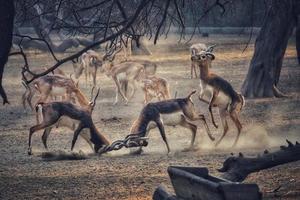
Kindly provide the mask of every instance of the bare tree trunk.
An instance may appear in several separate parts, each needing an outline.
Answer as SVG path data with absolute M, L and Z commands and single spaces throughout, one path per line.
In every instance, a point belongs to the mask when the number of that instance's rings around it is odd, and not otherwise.
M 270 0 L 266 18 L 255 43 L 255 51 L 245 80 L 242 87 L 242 94 L 246 97 L 252 98 L 257 97 L 267 97 L 280 96 L 282 95 L 276 87 L 279 81 L 279 80 L 284 54 L 287 47 L 288 40 L 291 35 L 296 23 L 296 16 L 300 13 L 299 9 L 296 5 L 300 3 L 295 0 Z
M 257 172 L 261 170 L 273 167 L 279 165 L 300 160 L 300 145 L 297 141 L 295 145 L 287 140 L 288 146 L 280 146 L 281 149 L 275 152 L 270 153 L 266 150 L 263 155 L 255 158 L 246 158 L 240 153 L 239 157 L 231 157 L 225 160 L 222 168 L 218 170 L 223 173 L 223 178 L 235 182 L 242 182 L 250 173 Z
M 14 5 L 14 1 L 12 0 L 9 1 L 5 0 L 0 0 L 0 94 L 3 100 L 3 104 L 8 103 L 9 103 L 4 89 L 2 85 L 2 81 L 4 69 L 6 63 L 8 59 L 8 57 L 12 44 L 12 37 L 14 18 L 15 12 Z

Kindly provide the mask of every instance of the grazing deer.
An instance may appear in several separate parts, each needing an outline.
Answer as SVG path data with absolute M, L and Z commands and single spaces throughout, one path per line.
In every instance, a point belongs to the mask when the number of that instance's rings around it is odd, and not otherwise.
M 190 123 L 186 122 L 186 118 L 192 121 L 199 120 L 203 120 L 207 133 L 212 141 L 215 138 L 211 135 L 205 119 L 204 115 L 200 114 L 196 114 L 195 108 L 191 98 L 192 95 L 196 93 L 196 91 L 192 91 L 187 97 L 167 100 L 153 103 L 148 103 L 142 110 L 138 118 L 134 122 L 130 130 L 131 134 L 135 134 L 142 137 L 145 137 L 149 131 L 153 126 L 148 128 L 150 122 L 154 122 L 158 128 L 163 139 L 166 145 L 169 154 L 170 149 L 165 133 L 164 127 L 164 123 L 163 119 L 165 119 L 168 125 L 180 125 L 189 128 L 193 131 L 191 146 L 193 146 L 196 134 L 196 127 Z M 141 149 L 137 153 L 141 153 Z
M 160 78 L 161 77 L 151 76 L 153 77 L 148 77 L 143 80 L 143 84 L 142 88 L 144 92 L 144 103 L 146 104 L 151 101 L 154 96 L 160 100 L 158 101 L 170 99 L 170 96 L 169 85 L 166 79 Z
M 22 96 L 22 104 L 25 111 L 26 109 L 26 101 L 32 110 L 33 110 L 32 102 L 32 98 L 33 98 L 37 90 L 36 89 L 34 86 L 34 83 L 26 84 L 23 80 L 22 83 L 26 90 L 25 91 Z M 55 75 L 59 75 L 65 77 L 66 77 L 65 73 L 60 69 L 58 69 L 58 68 L 51 72 Z M 28 74 L 27 75 L 26 79 L 32 78 L 32 75 Z M 39 73 L 40 71 L 41 70 L 36 70 L 32 72 L 35 73 Z
M 72 98 L 72 95 L 75 94 L 79 103 L 81 104 L 85 104 L 85 97 L 73 80 L 70 78 L 64 77 L 57 75 L 46 75 L 37 79 L 32 82 L 37 91 L 40 93 L 40 97 L 37 102 L 38 103 L 42 102 L 46 102 L 48 98 L 50 95 L 65 96 L 65 100 L 69 102 Z
M 97 93 L 91 102 L 87 106 L 81 107 L 73 104 L 69 102 L 60 102 L 38 103 L 36 109 L 37 115 L 41 118 L 41 122 L 36 125 L 31 127 L 29 133 L 29 141 L 28 154 L 31 155 L 32 153 L 31 140 L 33 133 L 39 130 L 46 128 L 55 124 L 62 116 L 66 116 L 72 119 L 80 121 L 74 133 L 71 148 L 72 151 L 79 135 L 83 129 L 88 128 L 90 132 L 89 139 L 94 145 L 94 152 L 98 152 L 99 149 L 105 145 L 109 145 L 110 143 L 99 131 L 95 126 L 92 119 L 92 112 L 96 104 L 96 100 L 99 94 L 99 89 Z
M 191 45 L 190 49 L 191 57 L 196 55 L 200 53 L 201 51 L 205 51 L 210 52 L 213 50 L 214 45 L 207 47 L 205 44 L 201 43 L 198 43 Z M 194 74 L 197 79 L 197 71 L 196 69 L 197 63 L 192 60 L 191 61 L 191 79 L 192 79 Z
M 238 115 L 245 103 L 243 95 L 237 93 L 233 88 L 230 83 L 225 80 L 219 76 L 210 72 L 211 64 L 215 58 L 214 54 L 208 51 L 202 51 L 191 58 L 199 66 L 200 72 L 200 92 L 199 99 L 209 104 L 209 110 L 213 123 L 216 128 L 218 127 L 215 122 L 212 111 L 212 107 L 218 107 L 222 124 L 224 129 L 223 134 L 216 144 L 216 146 L 220 143 L 226 134 L 228 130 L 228 126 L 226 118 L 229 115 L 232 120 L 237 128 L 238 133 L 233 145 L 234 146 L 236 145 L 239 138 L 242 126 L 239 120 Z

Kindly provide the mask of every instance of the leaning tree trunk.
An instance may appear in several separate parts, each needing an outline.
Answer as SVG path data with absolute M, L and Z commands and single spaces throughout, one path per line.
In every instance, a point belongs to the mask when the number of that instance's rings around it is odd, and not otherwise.
M 8 1 L 6 0 L 0 0 L 0 94 L 3 100 L 3 104 L 8 103 L 9 103 L 4 89 L 2 85 L 2 81 L 5 64 L 6 64 L 11 47 L 12 43 L 12 39 L 13 25 L 15 12 L 14 5 L 14 1 L 12 0 Z
M 255 43 L 255 49 L 253 57 L 251 61 L 247 76 L 242 87 L 242 94 L 246 97 L 252 98 L 257 97 L 264 97 L 283 96 L 276 87 L 278 83 L 280 75 L 284 54 L 287 47 L 288 40 L 292 33 L 296 23 L 296 17 L 300 12 L 296 5 L 300 3 L 295 0 L 269 0 L 269 6 L 266 17 Z

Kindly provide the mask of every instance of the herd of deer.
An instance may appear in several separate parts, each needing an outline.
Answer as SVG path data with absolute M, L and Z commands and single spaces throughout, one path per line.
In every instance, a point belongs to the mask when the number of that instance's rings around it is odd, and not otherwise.
M 78 81 L 74 81 L 71 74 L 68 78 L 63 71 L 57 69 L 50 75 L 46 75 L 35 80 L 29 84 L 23 83 L 26 89 L 22 97 L 22 102 L 25 110 L 26 108 L 26 102 L 36 114 L 37 125 L 31 127 L 29 133 L 29 143 L 28 154 L 32 155 L 31 140 L 32 136 L 36 131 L 44 129 L 42 140 L 45 148 L 47 149 L 47 139 L 53 127 L 66 127 L 74 131 L 71 149 L 72 151 L 79 135 L 88 142 L 92 149 L 96 152 L 110 144 L 110 141 L 96 128 L 91 116 L 99 93 L 99 88 L 94 98 L 93 95 L 97 83 L 96 79 L 98 70 L 113 80 L 115 84 L 115 105 L 118 101 L 119 94 L 127 105 L 140 85 L 144 94 L 144 101 L 145 105 L 138 118 L 134 121 L 130 131 L 131 134 L 143 137 L 147 136 L 150 130 L 157 127 L 166 145 L 169 154 L 170 148 L 166 136 L 164 126 L 181 126 L 191 130 L 192 136 L 190 148 L 193 148 L 197 130 L 197 126 L 191 121 L 201 120 L 210 139 L 214 142 L 215 138 L 211 134 L 204 115 L 197 113 L 191 97 L 197 92 L 194 89 L 186 98 L 177 98 L 171 99 L 169 85 L 166 79 L 156 76 L 157 65 L 149 61 L 121 61 L 115 64 L 115 57 L 122 49 L 113 52 L 109 52 L 102 56 L 98 53 L 92 50 L 87 51 L 78 59 L 73 61 L 74 76 L 78 80 L 81 75 L 85 75 L 86 88 L 91 82 L 90 78 L 92 75 L 92 80 L 91 99 L 89 101 L 78 86 Z M 217 128 L 212 111 L 212 107 L 218 107 L 223 129 L 223 134 L 216 144 L 217 145 L 222 141 L 228 130 L 227 117 L 229 116 L 239 131 L 233 145 L 237 145 L 242 126 L 239 120 L 239 114 L 245 103 L 243 96 L 235 91 L 228 81 L 211 72 L 212 62 L 215 58 L 212 52 L 214 46 L 207 47 L 205 44 L 195 44 L 190 47 L 191 55 L 191 79 L 194 73 L 197 78 L 197 66 L 199 70 L 200 86 L 198 96 L 199 100 L 207 103 L 213 125 Z M 32 106 L 32 99 L 34 95 L 38 95 L 37 101 Z M 158 98 L 158 102 L 149 102 L 154 98 Z M 142 153 L 141 147 L 134 153 Z

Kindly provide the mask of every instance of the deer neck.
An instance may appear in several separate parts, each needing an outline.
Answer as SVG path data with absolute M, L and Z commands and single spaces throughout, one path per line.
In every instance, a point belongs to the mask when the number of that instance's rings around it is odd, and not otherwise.
M 91 138 L 91 142 L 96 145 L 99 146 L 105 145 L 109 145 L 110 143 L 110 142 L 105 136 L 101 134 L 97 128 L 96 128 L 94 124 L 92 124 L 92 126 L 90 128 Z
M 86 100 L 86 98 L 82 92 L 78 89 L 75 89 L 75 93 L 78 100 L 78 103 L 81 104 L 79 105 L 84 107 L 89 105 L 89 102 L 87 98 Z
M 209 79 L 210 75 L 210 73 L 209 68 L 211 67 L 211 63 L 209 62 L 205 64 L 199 64 L 200 74 L 200 79 L 205 80 L 203 81 L 207 81 Z
M 137 134 L 143 137 L 144 136 L 145 136 L 147 129 L 148 123 L 149 125 L 149 119 L 148 121 L 145 117 L 141 117 L 141 115 L 133 124 L 131 129 L 131 133 L 133 134 Z

